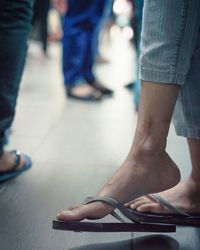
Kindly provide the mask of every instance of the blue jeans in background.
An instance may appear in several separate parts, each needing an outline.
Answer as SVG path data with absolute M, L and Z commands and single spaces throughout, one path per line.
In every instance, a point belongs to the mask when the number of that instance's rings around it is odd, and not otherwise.
M 0 3 L 0 154 L 3 150 L 3 147 L 5 132 L 10 127 L 14 117 L 15 113 L 16 101 L 18 93 L 19 85 L 23 71 L 27 48 L 27 41 L 29 33 L 31 26 L 32 16 L 32 12 L 34 0 L 1 0 Z
M 63 65 L 64 81 L 65 85 L 74 85 L 78 82 L 84 80 L 94 82 L 95 78 L 93 74 L 92 69 L 94 62 L 94 55 L 93 48 L 94 36 L 96 36 L 96 28 L 100 22 L 102 18 L 104 11 L 106 0 L 82 0 L 76 1 L 72 0 L 68 0 L 68 10 L 63 20 L 63 30 L 64 34 L 63 41 Z

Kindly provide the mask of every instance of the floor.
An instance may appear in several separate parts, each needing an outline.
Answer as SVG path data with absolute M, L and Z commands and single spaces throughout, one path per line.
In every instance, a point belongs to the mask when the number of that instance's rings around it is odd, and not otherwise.
M 34 163 L 32 169 L 14 180 L 0 185 L 0 250 L 44 250 L 95 249 L 154 250 L 200 250 L 200 229 L 179 227 L 176 233 L 170 234 L 116 233 L 80 233 L 57 231 L 52 230 L 52 221 L 59 210 L 81 201 L 89 195 L 95 194 L 108 178 L 123 161 L 130 147 L 137 117 L 132 104 L 132 94 L 122 86 L 133 78 L 134 54 L 124 38 L 116 39 L 107 55 L 112 63 L 105 65 L 99 65 L 95 70 L 100 79 L 115 90 L 114 98 L 106 98 L 100 103 L 90 104 L 67 100 L 62 85 L 62 76 L 60 70 L 60 47 L 56 45 L 51 45 L 48 59 L 42 58 L 36 45 L 32 43 L 21 87 L 16 116 L 13 126 L 8 148 L 17 148 L 31 156 Z M 190 167 L 187 145 L 184 139 L 176 136 L 171 126 L 168 142 L 168 150 L 181 168 L 183 178 L 187 177 Z

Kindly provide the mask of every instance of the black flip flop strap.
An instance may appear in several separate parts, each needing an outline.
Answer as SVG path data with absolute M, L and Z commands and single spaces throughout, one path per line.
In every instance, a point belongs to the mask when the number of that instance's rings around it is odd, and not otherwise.
M 187 217 L 189 216 L 190 218 L 191 215 L 182 211 L 179 209 L 175 207 L 164 198 L 161 195 L 157 194 L 150 194 L 149 196 L 155 200 L 159 203 L 161 204 L 168 209 L 174 213 L 180 215 L 187 216 Z
M 128 210 L 125 206 L 116 200 L 110 197 L 104 197 L 97 196 L 93 197 L 88 197 L 83 203 L 84 205 L 96 202 L 102 202 L 107 204 L 111 206 L 112 208 L 117 209 L 129 220 L 136 223 L 140 223 L 140 219 L 135 215 Z M 126 222 L 125 221 L 120 215 L 118 215 L 115 211 L 110 214 L 122 222 Z

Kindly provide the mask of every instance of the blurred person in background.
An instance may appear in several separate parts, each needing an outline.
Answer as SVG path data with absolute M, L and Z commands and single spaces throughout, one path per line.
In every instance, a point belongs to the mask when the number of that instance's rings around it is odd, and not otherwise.
M 50 0 L 35 0 L 34 8 L 33 23 L 33 30 L 35 31 L 37 38 L 41 41 L 42 45 L 42 50 L 45 56 L 46 55 L 47 55 L 48 29 L 48 14 L 50 7 Z
M 104 34 L 110 32 L 110 29 L 114 23 L 113 18 L 113 6 L 114 0 L 106 0 L 105 3 L 103 14 L 101 20 L 97 26 L 94 33 L 93 44 L 93 56 L 95 60 L 95 63 L 104 64 L 104 63 L 108 63 L 110 61 L 103 57 L 103 55 L 101 54 L 100 47 L 100 40 L 104 38 L 105 35 L 109 36 L 109 34 Z
M 27 42 L 32 25 L 34 0 L 25 0 L 21 1 L 15 0 L 1 0 L 0 3 L 0 71 L 0 182 L 5 181 L 17 176 L 31 167 L 32 163 L 30 157 L 22 153 L 18 150 L 8 151 L 4 149 L 4 145 L 7 140 L 6 135 L 9 128 L 10 128 L 14 118 L 19 87 L 24 67 L 27 50 Z M 55 4 L 59 2 L 58 6 L 64 5 L 65 1 L 53 0 Z
M 135 22 L 135 32 L 134 30 L 135 36 L 135 45 L 137 57 L 137 69 L 136 78 L 133 89 L 134 93 L 134 102 L 136 110 L 138 110 L 139 100 L 141 85 L 141 81 L 139 78 L 139 66 L 140 50 L 140 46 L 142 27 L 142 22 L 143 10 L 144 0 L 134 0 L 135 2 L 135 12 L 134 16 Z
M 21 153 L 17 150 L 9 151 L 4 150 L 4 143 L 7 129 L 10 128 L 14 118 L 17 97 L 21 78 L 24 66 L 27 49 L 27 41 L 31 27 L 33 5 L 34 1 L 32 0 L 17 1 L 11 0 L 1 0 L 0 3 L 0 71 L 0 182 L 4 181 L 16 176 L 31 166 L 31 159 L 26 155 Z
M 93 68 L 97 52 L 97 37 L 100 30 L 99 27 L 100 23 L 102 20 L 105 8 L 110 0 L 87 0 L 89 1 L 81 0 L 77 1 L 69 0 L 67 2 L 67 11 L 63 18 L 63 31 L 64 35 L 63 40 L 63 65 L 64 81 L 68 97 L 78 99 L 84 101 L 100 101 L 103 95 L 109 95 L 113 94 L 113 91 L 99 83 L 95 77 L 93 72 Z
M 136 111 L 138 110 L 139 98 L 140 94 L 141 82 L 139 78 L 139 67 L 140 49 L 141 34 L 142 28 L 142 20 L 143 10 L 144 0 L 128 0 L 132 3 L 133 9 L 133 15 L 131 19 L 131 26 L 134 32 L 133 41 L 136 51 L 137 59 L 136 63 L 137 67 L 136 74 L 136 78 L 134 82 L 129 83 L 129 84 L 125 86 L 132 91 L 133 91 L 134 95 L 134 103 Z

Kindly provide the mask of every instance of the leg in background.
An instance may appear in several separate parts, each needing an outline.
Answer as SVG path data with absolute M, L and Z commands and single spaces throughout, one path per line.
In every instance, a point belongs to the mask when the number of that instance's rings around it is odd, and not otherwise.
M 3 146 L 4 138 L 6 130 L 10 127 L 14 118 L 15 112 L 16 102 L 21 78 L 24 66 L 27 48 L 27 41 L 31 25 L 32 14 L 33 0 L 19 1 L 13 1 L 10 0 L 6 1 L 0 1 L 0 13 L 3 13 L 5 15 L 0 15 L 0 34 L 1 32 L 0 41 L 0 69 L 1 67 L 0 76 L 0 149 L 1 153 L 0 164 L 0 169 L 6 171 L 10 166 L 15 161 L 15 157 L 9 152 L 3 152 Z
M 92 27 L 89 37 L 88 35 L 89 40 L 87 41 L 89 41 L 87 49 L 87 53 L 85 55 L 84 62 L 82 65 L 82 73 L 85 80 L 93 87 L 104 94 L 110 95 L 113 94 L 113 91 L 102 84 L 96 80 L 96 77 L 94 76 L 93 69 L 98 50 L 97 48 L 98 46 L 98 37 L 102 27 L 102 22 L 104 18 L 104 12 L 106 12 L 106 8 L 110 8 L 110 0 L 96 0 L 94 1 L 93 2 L 93 15 L 91 15 L 90 19 L 91 27 Z
M 85 66 L 85 58 L 87 58 L 88 50 L 91 44 L 90 42 L 93 29 L 93 24 L 91 21 L 91 16 L 94 12 L 95 1 L 84 1 L 82 0 L 76 3 L 72 0 L 68 1 L 68 10 L 65 17 L 64 16 L 63 25 L 64 36 L 63 39 L 63 64 L 64 82 L 69 94 L 69 92 L 74 95 L 80 98 L 84 98 L 91 95 L 97 96 L 97 100 L 101 97 L 93 87 L 86 83 L 85 78 L 83 73 L 83 69 Z

